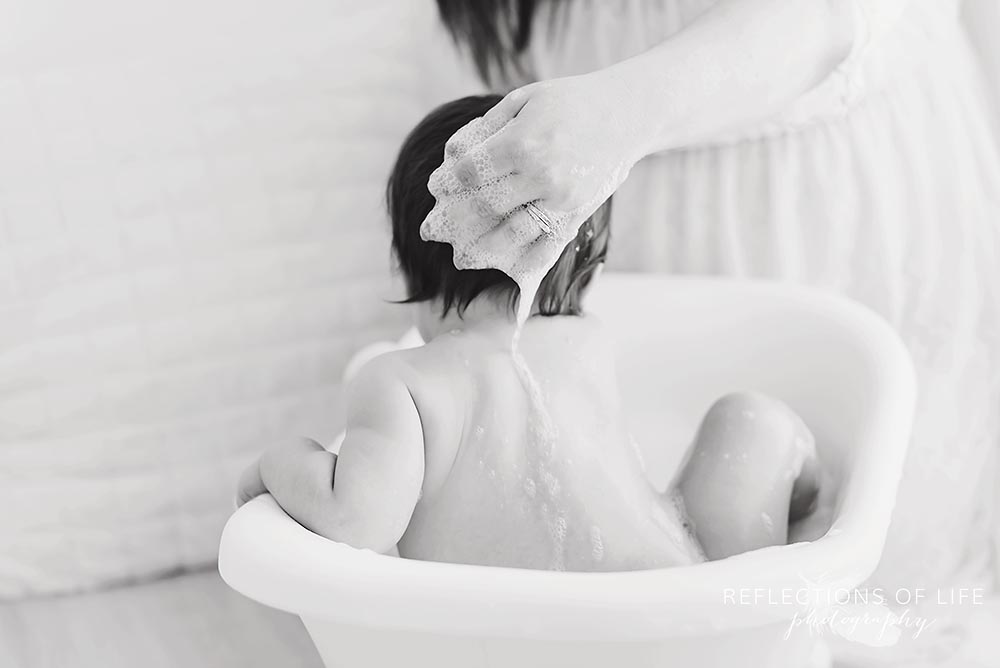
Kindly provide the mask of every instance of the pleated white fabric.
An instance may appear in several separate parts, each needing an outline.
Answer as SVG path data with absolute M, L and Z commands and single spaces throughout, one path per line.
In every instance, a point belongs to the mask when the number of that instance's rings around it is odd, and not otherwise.
M 612 267 L 657 272 L 767 277 L 824 287 L 853 297 L 876 309 L 901 332 L 917 364 L 921 386 L 917 422 L 885 556 L 872 582 L 886 588 L 990 585 L 996 576 L 998 453 L 1000 437 L 1000 164 L 988 101 L 980 86 L 978 67 L 959 24 L 957 2 L 911 2 L 889 32 L 867 50 L 866 63 L 854 61 L 834 74 L 853 91 L 848 104 L 833 94 L 825 111 L 815 90 L 807 106 L 796 102 L 786 115 L 707 146 L 649 157 L 637 165 L 613 200 Z M 528 55 L 535 76 L 542 79 L 595 69 L 642 51 L 684 26 L 712 4 L 711 0 L 627 0 L 605 3 L 583 0 L 562 6 L 536 38 Z

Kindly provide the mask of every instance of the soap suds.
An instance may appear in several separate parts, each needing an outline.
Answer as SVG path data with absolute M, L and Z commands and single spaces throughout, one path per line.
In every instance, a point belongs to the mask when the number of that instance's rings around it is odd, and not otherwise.
M 556 449 L 557 434 L 542 391 L 519 348 L 519 342 L 523 323 L 519 322 L 511 341 L 512 362 L 528 395 L 528 428 L 525 454 L 530 473 L 524 482 L 525 494 L 531 499 L 541 498 L 542 502 L 538 505 L 543 520 L 548 527 L 552 543 L 552 558 L 550 566 L 553 570 L 565 570 L 567 521 L 562 510 L 566 505 L 562 498 L 562 487 L 552 468 L 552 459 Z M 541 480 L 542 485 L 536 484 L 535 479 Z
M 599 563 L 603 560 L 604 554 L 604 548 L 602 534 L 598 526 L 591 526 L 590 535 L 592 551 L 592 556 L 595 562 Z
M 539 499 L 539 509 L 553 539 L 552 568 L 561 569 L 565 566 L 566 538 L 569 531 L 565 514 L 565 492 L 552 466 L 559 439 L 543 393 L 520 349 L 522 330 L 530 315 L 541 281 L 577 232 L 576 227 L 605 201 L 629 173 L 624 162 L 612 170 L 607 181 L 591 200 L 570 211 L 555 211 L 539 204 L 532 213 L 522 205 L 504 216 L 489 216 L 490 211 L 508 211 L 513 197 L 509 175 L 499 174 L 491 156 L 482 147 L 486 140 L 504 131 L 505 125 L 479 117 L 460 129 L 447 143 L 442 164 L 431 174 L 427 188 L 437 201 L 420 228 L 421 239 L 451 244 L 454 265 L 460 269 L 496 268 L 508 274 L 519 287 L 519 298 L 510 350 L 513 365 L 528 396 L 528 437 L 525 447 L 529 471 L 523 484 L 526 496 Z M 503 248 L 485 249 L 481 239 L 501 224 L 507 243 Z M 578 177 L 592 173 L 594 165 L 572 165 L 570 172 Z M 525 251 L 537 249 L 544 252 L 533 254 L 531 267 L 525 264 Z M 470 189 L 463 186 L 471 175 L 479 185 Z M 594 555 L 604 555 L 599 533 Z M 458 165 L 467 156 L 471 159 Z

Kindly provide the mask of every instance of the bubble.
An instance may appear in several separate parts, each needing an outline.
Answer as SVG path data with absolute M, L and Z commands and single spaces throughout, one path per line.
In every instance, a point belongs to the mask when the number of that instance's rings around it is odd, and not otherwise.
M 600 562 L 603 560 L 604 552 L 604 548 L 601 531 L 597 525 L 591 527 L 590 532 L 590 537 L 592 549 L 592 556 L 596 562 Z
M 553 537 L 559 546 L 565 541 L 567 534 L 567 523 L 565 517 L 560 515 L 556 519 L 553 524 L 552 533 L 553 531 Z
M 773 534 L 774 530 L 774 523 L 770 515 L 765 512 L 761 512 L 760 517 L 764 527 L 768 534 Z
M 550 496 L 556 496 L 560 490 L 560 484 L 557 478 L 549 471 L 545 471 L 542 476 L 542 480 Z
M 683 504 L 683 499 L 675 493 L 666 506 L 656 501 L 651 504 L 651 517 L 658 528 L 675 546 L 685 551 L 689 541 L 689 535 L 680 518 L 687 516 Z

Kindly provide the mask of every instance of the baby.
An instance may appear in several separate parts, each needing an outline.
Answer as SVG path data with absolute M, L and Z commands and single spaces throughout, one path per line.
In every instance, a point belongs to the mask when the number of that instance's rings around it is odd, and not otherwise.
M 271 448 L 240 479 L 239 502 L 268 491 L 289 515 L 320 536 L 384 553 L 398 545 L 400 556 L 428 560 L 542 569 L 611 571 L 683 565 L 786 542 L 789 522 L 810 514 L 818 494 L 818 467 L 812 435 L 797 415 L 781 402 L 756 394 L 732 394 L 717 401 L 706 414 L 685 462 L 666 494 L 649 484 L 624 421 L 617 392 L 611 345 L 597 320 L 582 310 L 586 290 L 596 279 L 609 247 L 609 202 L 587 220 L 543 280 L 515 353 L 512 349 L 518 289 L 500 270 L 456 270 L 450 246 L 421 240 L 420 225 L 435 203 L 426 186 L 432 171 L 440 165 L 446 142 L 457 130 L 499 102 L 498 96 L 473 96 L 448 103 L 429 114 L 405 140 L 389 182 L 387 196 L 393 235 L 392 243 L 425 346 L 383 354 L 366 365 L 347 389 L 347 430 L 338 456 L 307 439 Z

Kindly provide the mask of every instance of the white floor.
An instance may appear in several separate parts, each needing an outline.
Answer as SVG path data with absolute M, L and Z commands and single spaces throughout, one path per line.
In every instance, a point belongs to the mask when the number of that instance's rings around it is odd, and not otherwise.
M 321 661 L 298 618 L 259 605 L 230 590 L 214 570 L 178 576 L 148 584 L 118 588 L 104 592 L 63 597 L 40 598 L 0 604 L 0 665 L 4 668 L 134 668 L 244 668 L 286 666 L 301 668 L 322 668 Z

